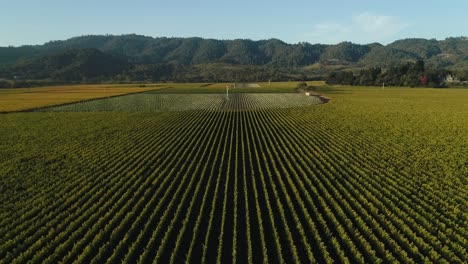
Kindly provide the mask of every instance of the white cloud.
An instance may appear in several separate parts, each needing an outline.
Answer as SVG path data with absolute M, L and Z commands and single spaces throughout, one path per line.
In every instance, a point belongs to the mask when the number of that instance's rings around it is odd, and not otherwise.
M 357 43 L 370 43 L 374 42 L 387 43 L 394 40 L 399 36 L 397 35 L 410 26 L 397 17 L 393 16 L 381 15 L 365 12 L 351 17 L 346 23 L 330 22 L 322 22 L 314 25 L 312 31 L 301 36 L 302 39 L 313 43 L 320 43 L 333 44 L 345 41 L 349 41 Z

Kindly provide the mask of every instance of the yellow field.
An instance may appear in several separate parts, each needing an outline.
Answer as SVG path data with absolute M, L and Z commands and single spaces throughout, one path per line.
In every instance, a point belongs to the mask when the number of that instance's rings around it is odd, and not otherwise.
M 0 112 L 6 112 L 19 111 L 33 109 L 47 106 L 56 105 L 92 99 L 140 92 L 160 89 L 164 87 L 164 85 L 146 85 L 146 87 L 139 87 L 139 85 L 79 85 L 75 86 L 61 86 L 32 88 L 10 89 L 0 89 Z

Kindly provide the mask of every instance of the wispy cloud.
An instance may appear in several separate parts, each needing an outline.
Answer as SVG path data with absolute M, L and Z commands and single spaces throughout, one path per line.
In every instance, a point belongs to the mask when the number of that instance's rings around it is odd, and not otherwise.
M 394 16 L 381 15 L 365 12 L 351 17 L 347 22 L 342 22 L 340 23 L 332 21 L 322 22 L 314 25 L 311 31 L 302 35 L 301 38 L 313 43 L 338 43 L 344 41 L 350 41 L 358 43 L 367 43 L 376 42 L 387 43 L 394 40 L 402 31 L 410 26 L 409 24 Z

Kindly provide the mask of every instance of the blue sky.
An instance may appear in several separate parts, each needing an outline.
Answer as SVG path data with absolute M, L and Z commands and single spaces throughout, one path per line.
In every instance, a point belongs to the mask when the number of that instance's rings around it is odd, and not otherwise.
M 61 40 L 76 36 L 94 34 L 112 34 L 116 35 L 133 33 L 157 37 L 189 37 L 193 36 L 222 39 L 250 38 L 255 40 L 277 38 L 289 43 L 305 42 L 331 44 L 347 41 L 358 43 L 367 43 L 378 42 L 386 44 L 398 39 L 414 37 L 443 39 L 447 37 L 468 36 L 468 0 L 429 1 L 391 0 L 363 0 L 347 1 L 330 0 L 324 1 L 308 0 L 271 1 L 261 0 L 192 0 L 137 0 L 131 1 L 111 0 L 0 0 L 0 46 L 31 44 L 41 44 L 50 40 Z

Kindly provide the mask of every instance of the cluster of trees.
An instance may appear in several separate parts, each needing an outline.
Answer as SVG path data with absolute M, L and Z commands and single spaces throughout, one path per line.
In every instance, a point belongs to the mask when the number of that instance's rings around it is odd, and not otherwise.
M 384 84 L 390 86 L 426 87 L 436 87 L 438 88 L 446 86 L 445 81 L 446 76 L 449 74 L 449 71 L 443 69 L 435 70 L 425 68 L 424 62 L 420 60 L 415 63 L 408 63 L 390 67 L 385 70 L 379 67 L 374 67 L 362 69 L 358 75 L 356 75 L 350 71 L 333 72 L 329 74 L 325 81 L 329 84 L 356 85 L 367 86 L 379 86 Z
M 47 86 L 62 85 L 68 85 L 74 82 L 64 82 L 48 80 L 0 80 L 0 89 L 5 88 L 19 88 L 40 87 Z
M 129 65 L 126 59 L 104 53 L 96 49 L 73 49 L 55 55 L 47 56 L 36 59 L 29 59 L 21 60 L 17 63 L 9 67 L 4 67 L 0 68 L 0 76 L 6 77 L 12 86 L 31 83 L 26 80 L 53 80 L 56 82 L 95 82 L 105 79 L 109 79 L 121 72 L 128 69 Z

